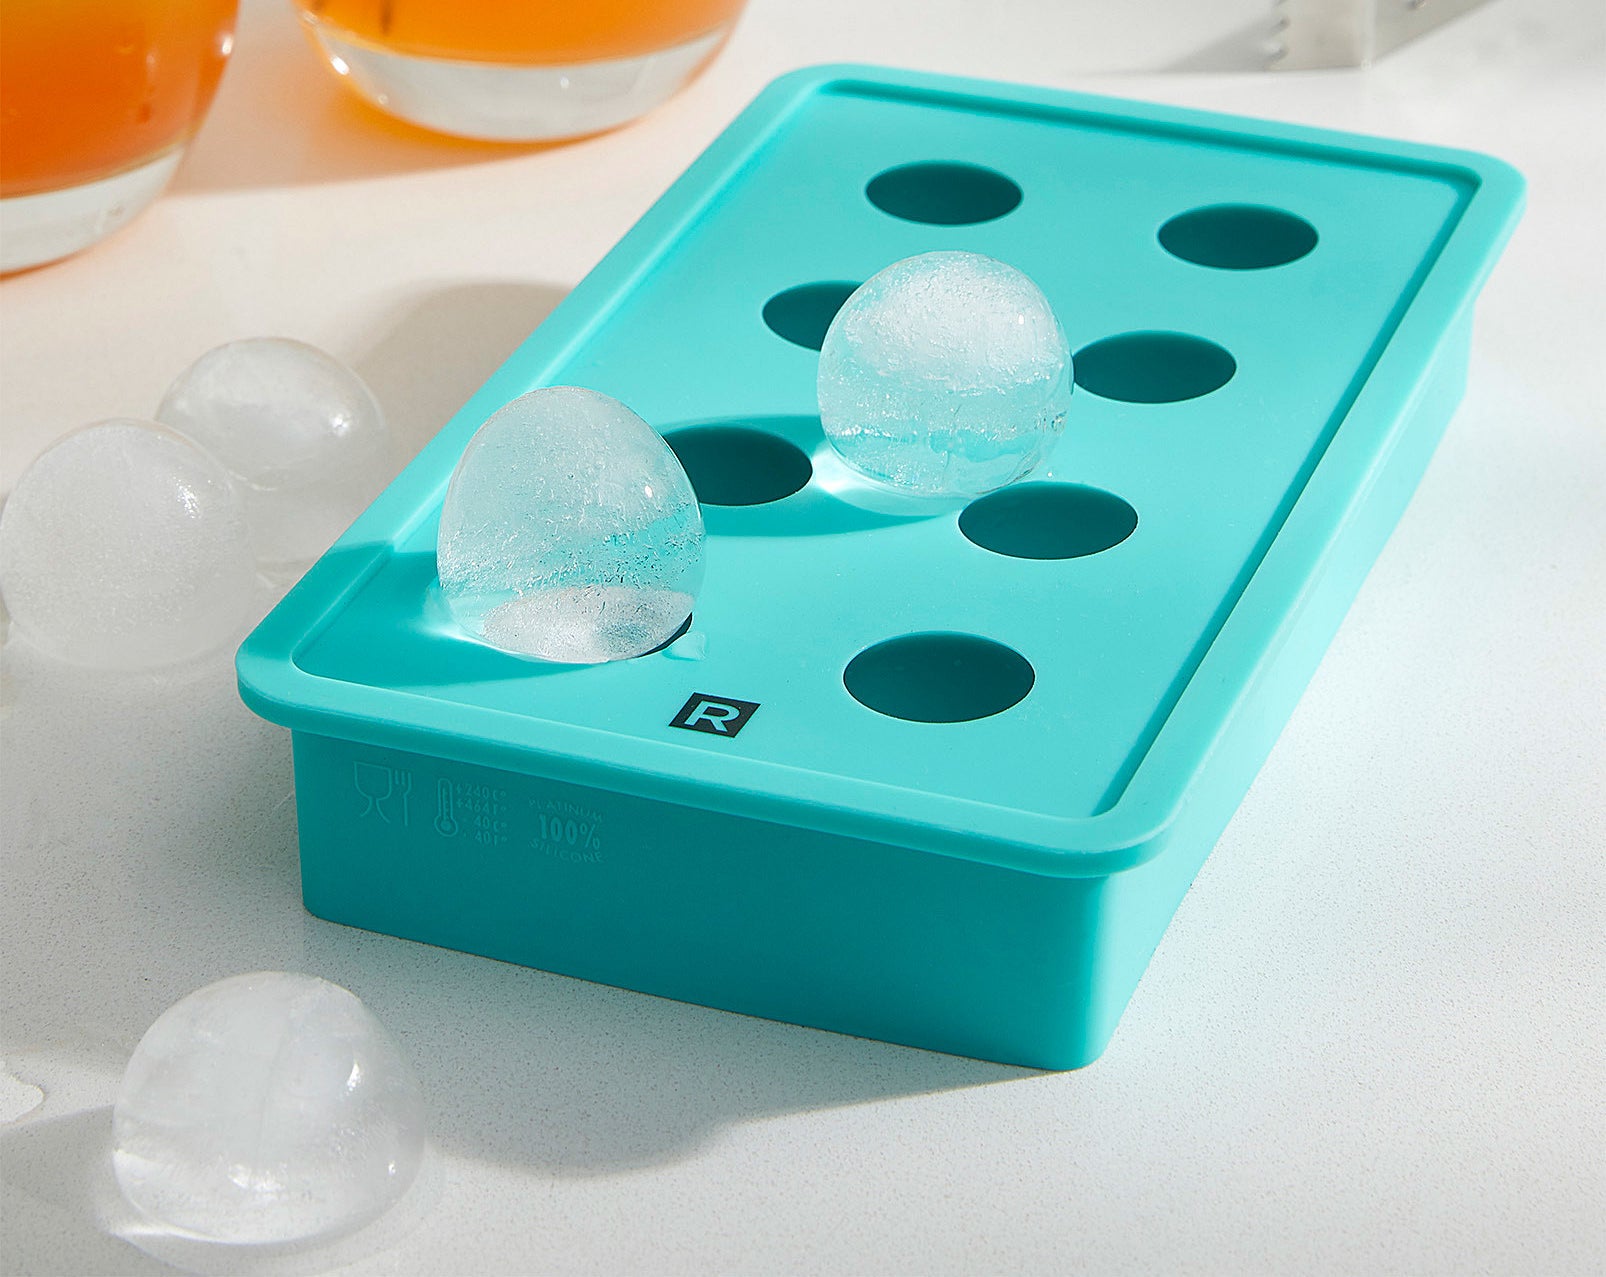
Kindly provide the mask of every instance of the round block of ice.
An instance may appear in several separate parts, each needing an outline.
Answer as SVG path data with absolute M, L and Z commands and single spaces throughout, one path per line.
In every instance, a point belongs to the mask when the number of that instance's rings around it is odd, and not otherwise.
M 1073 385 L 1069 342 L 1044 294 L 1025 274 L 1001 262 L 973 253 L 943 250 L 895 262 L 860 286 L 837 313 L 825 336 L 818 367 L 818 395 L 822 426 L 832 446 L 852 468 L 884 485 L 919 496 L 975 496 L 1023 478 L 1044 460 L 1062 431 Z
M 442 593 L 454 617 L 470 634 L 506 651 L 558 662 L 589 663 L 623 659 L 649 652 L 670 640 L 688 619 L 702 580 L 704 527 L 693 487 L 673 451 L 647 423 L 614 398 L 586 388 L 555 387 L 530 392 L 500 409 L 473 436 L 454 474 L 441 512 L 437 560 Z
M 307 343 L 278 337 L 234 341 L 204 354 L 172 384 L 156 413 L 158 419 L 210 451 L 235 478 L 245 500 L 255 554 L 263 574 L 278 580 L 293 579 L 319 556 L 377 495 L 392 474 L 393 447 L 383 414 L 366 384 L 340 361 Z
M 143 1214 L 171 1230 L 222 1242 L 264 1244 L 325 1237 L 353 1230 L 391 1207 L 411 1183 L 423 1158 L 425 1127 L 421 1090 L 411 1068 L 383 1027 L 354 995 L 337 985 L 306 975 L 264 972 L 225 979 L 186 996 L 157 1019 L 141 1040 L 128 1066 L 114 1108 L 114 1172 L 124 1195 Z
M 23 473 L 0 514 L 0 593 L 15 625 L 37 647 L 71 663 L 125 669 L 175 664 L 207 653 L 233 636 L 248 614 L 255 578 L 243 508 L 235 487 L 221 466 L 189 441 L 155 423 L 118 419 L 86 427 L 60 439 Z

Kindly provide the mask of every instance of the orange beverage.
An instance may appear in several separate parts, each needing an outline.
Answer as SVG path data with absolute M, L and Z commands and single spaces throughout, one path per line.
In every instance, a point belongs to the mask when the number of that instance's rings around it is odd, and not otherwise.
M 335 70 L 375 105 L 425 126 L 474 137 L 524 141 L 569 136 L 622 123 L 668 97 L 713 55 L 745 5 L 742 0 L 295 0 L 313 37 Z
M 744 6 L 741 0 L 552 0 L 522 3 L 496 0 L 296 0 L 304 11 L 365 41 L 399 52 L 424 57 L 535 64 L 565 64 L 641 56 L 704 36 L 728 26 Z
M 207 110 L 231 48 L 236 0 L 0 0 L 0 202 L 6 206 L 6 239 L 36 239 L 39 210 L 55 205 L 79 207 L 84 201 L 40 199 L 51 194 L 100 185 L 127 188 L 105 211 L 115 225 L 138 210 L 160 190 Z M 117 179 L 142 173 L 148 178 L 132 187 Z M 4 268 L 35 263 L 15 261 L 7 247 Z

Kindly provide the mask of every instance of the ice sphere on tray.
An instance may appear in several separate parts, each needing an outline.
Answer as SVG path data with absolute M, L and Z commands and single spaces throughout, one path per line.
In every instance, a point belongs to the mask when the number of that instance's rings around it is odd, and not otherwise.
M 349 526 L 391 478 L 395 450 L 382 412 L 368 386 L 339 360 L 304 342 L 280 338 L 258 338 L 232 342 L 207 352 L 175 380 L 157 411 L 157 418 L 212 452 L 235 477 L 244 498 L 259 569 L 275 580 L 293 580 Z
M 1073 387 L 1071 354 L 1066 336 L 1047 298 L 1028 276 L 1007 264 L 970 252 L 940 251 L 904 259 L 880 271 L 858 288 L 836 314 L 822 344 L 818 372 L 818 398 L 823 430 L 835 450 L 853 469 L 882 484 L 916 496 L 971 497 L 1026 477 L 1043 462 L 1062 433 Z
M 0 592 L 17 630 L 42 651 L 76 664 L 123 669 L 172 665 L 206 654 L 234 636 L 249 612 L 255 578 L 243 505 L 234 484 L 219 463 L 188 440 L 152 422 L 116 418 L 77 430 L 56 442 L 24 471 L 0 514 Z
M 473 636 L 508 652 L 557 662 L 594 663 L 639 656 L 669 642 L 688 620 L 702 579 L 704 527 L 695 494 L 679 460 L 655 431 L 625 405 L 600 392 L 575 386 L 532 390 L 499 410 L 474 435 L 453 475 L 440 518 L 437 561 L 442 593 L 457 622 Z
M 324 980 L 302 974 L 262 972 L 225 979 L 190 994 L 160 1016 L 142 1038 L 127 1067 L 114 1107 L 113 1168 L 122 1193 L 141 1213 L 169 1230 L 221 1242 L 259 1244 L 297 1241 L 346 1233 L 380 1215 L 403 1195 L 419 1168 L 426 1143 L 421 1088 L 410 1066 L 385 1029 L 353 993 Z

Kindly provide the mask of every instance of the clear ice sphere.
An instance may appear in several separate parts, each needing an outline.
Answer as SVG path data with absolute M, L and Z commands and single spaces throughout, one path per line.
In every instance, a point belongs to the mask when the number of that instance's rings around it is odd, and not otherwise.
M 172 383 L 157 411 L 157 419 L 190 438 L 217 457 L 235 478 L 244 498 L 258 567 L 269 578 L 282 581 L 298 577 L 351 523 L 379 493 L 393 473 L 393 445 L 382 411 L 368 387 L 349 367 L 314 346 L 287 338 L 261 338 L 231 342 L 203 355 Z
M 1029 277 L 1009 265 L 978 254 L 944 250 L 904 259 L 875 274 L 853 293 L 831 322 L 820 352 L 817 387 L 822 426 L 831 445 L 849 466 L 880 484 L 920 497 L 971 497 L 1024 478 L 1043 462 L 1062 432 L 1073 387 L 1070 346 L 1047 298 Z
M 221 1242 L 248 1244 L 284 1243 L 348 1233 L 380 1215 L 402 1196 L 418 1171 L 426 1144 L 421 1088 L 409 1064 L 382 1025 L 352 992 L 324 980 L 302 974 L 263 972 L 227 978 L 190 994 L 161 1015 L 140 1040 L 126 1071 L 114 1106 L 113 1169 L 124 1196 L 141 1213 L 169 1230 Z
M 703 575 L 704 526 L 695 494 L 681 463 L 659 435 L 625 405 L 600 392 L 573 386 L 532 390 L 495 413 L 471 439 L 451 480 L 440 518 L 437 560 L 442 593 L 458 624 L 478 639 L 512 653 L 558 662 L 593 663 L 639 656 L 666 643 L 690 616 Z
M 224 468 L 190 441 L 156 423 L 117 419 L 75 430 L 40 455 L 21 476 L 0 514 L 0 590 L 14 626 L 41 650 L 76 664 L 125 669 L 164 666 L 199 657 L 234 637 L 248 615 L 256 582 L 242 501 Z

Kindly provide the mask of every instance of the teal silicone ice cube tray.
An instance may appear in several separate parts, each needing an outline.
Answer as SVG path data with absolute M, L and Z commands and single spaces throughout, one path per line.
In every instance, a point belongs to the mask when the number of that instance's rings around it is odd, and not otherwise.
M 811 69 L 780 79 L 731 125 L 266 619 L 238 654 L 241 694 L 258 713 L 293 728 L 304 900 L 317 916 L 714 1007 L 996 1060 L 1071 1068 L 1098 1056 L 1179 901 L 1259 767 L 1416 484 L 1463 389 L 1473 300 L 1518 215 L 1523 182 L 1507 165 L 1472 154 L 1043 90 L 852 67 Z M 621 398 L 682 454 L 706 509 L 708 579 L 687 640 L 639 659 L 583 668 L 528 662 L 472 642 L 451 626 L 433 580 L 436 518 L 453 467 L 475 429 L 514 396 L 550 384 L 582 384 Z M 985 252 L 1029 273 L 1053 302 L 1076 352 L 1078 385 L 1062 442 L 1035 481 L 959 510 L 904 510 L 849 480 L 823 443 L 815 408 L 816 345 L 851 285 L 899 258 L 940 248 Z

